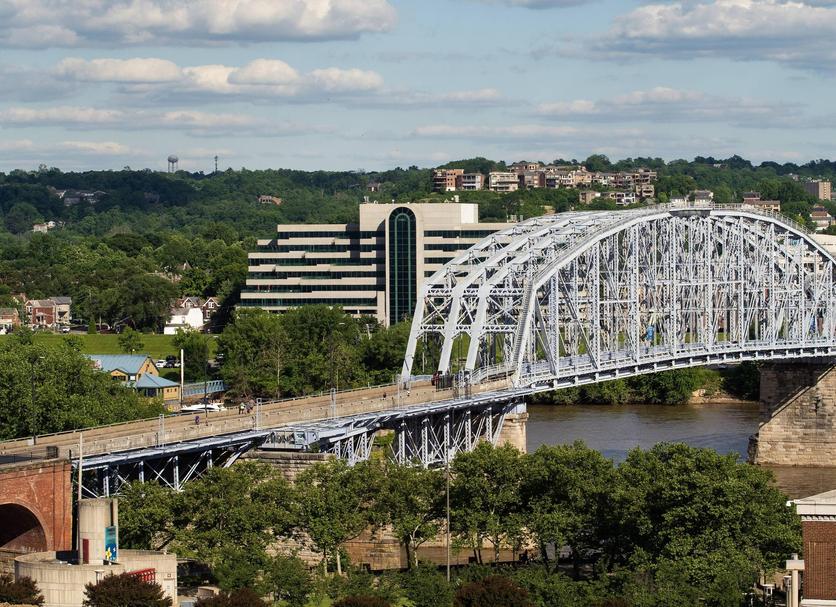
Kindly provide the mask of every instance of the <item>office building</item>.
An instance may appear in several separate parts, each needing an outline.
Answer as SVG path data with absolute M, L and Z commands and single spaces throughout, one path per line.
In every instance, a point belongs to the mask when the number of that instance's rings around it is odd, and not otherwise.
M 371 315 L 388 325 L 411 317 L 423 281 L 463 251 L 496 231 L 512 225 L 504 223 L 478 223 L 478 205 L 449 203 L 407 204 L 360 204 L 359 224 L 278 225 L 276 238 L 258 241 L 258 249 L 249 254 L 249 273 L 241 299 L 241 307 L 258 307 L 279 313 L 304 304 L 322 304 L 340 306 L 352 315 Z

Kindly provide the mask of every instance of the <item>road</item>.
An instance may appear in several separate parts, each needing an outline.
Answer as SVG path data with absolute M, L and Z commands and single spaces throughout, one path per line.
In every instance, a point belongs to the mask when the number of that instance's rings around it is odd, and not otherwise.
M 84 456 L 159 445 L 249 430 L 255 427 L 272 428 L 334 417 L 330 395 L 326 394 L 264 403 L 259 410 L 243 415 L 236 409 L 199 415 L 200 423 L 195 425 L 195 415 L 173 415 L 160 419 L 151 419 L 15 440 L 0 443 L 0 456 L 21 455 L 34 450 L 41 452 L 47 447 L 57 447 L 59 456 L 77 455 L 80 439 L 83 434 Z M 410 391 L 402 391 L 398 400 L 397 386 L 391 385 L 341 392 L 336 394 L 336 417 L 345 416 L 450 399 L 455 395 L 452 390 L 437 390 L 427 382 L 412 384 Z M 479 385 L 479 392 L 497 388 Z

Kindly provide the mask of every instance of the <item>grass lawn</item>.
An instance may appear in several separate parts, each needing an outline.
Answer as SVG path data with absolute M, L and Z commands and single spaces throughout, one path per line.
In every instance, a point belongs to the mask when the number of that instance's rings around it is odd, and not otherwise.
M 124 354 L 119 346 L 117 334 L 71 334 L 73 338 L 79 339 L 82 343 L 82 352 L 86 354 Z M 155 359 L 164 358 L 168 355 L 174 355 L 179 357 L 179 353 L 173 344 L 173 335 L 143 334 L 141 339 L 144 345 L 143 350 L 137 353 L 148 354 Z M 67 336 L 50 333 L 37 333 L 35 337 L 36 341 L 47 343 L 56 343 Z M 214 355 L 215 345 L 215 339 L 211 339 L 210 344 L 210 355 Z M 6 339 L 8 336 L 0 336 L 0 339 Z

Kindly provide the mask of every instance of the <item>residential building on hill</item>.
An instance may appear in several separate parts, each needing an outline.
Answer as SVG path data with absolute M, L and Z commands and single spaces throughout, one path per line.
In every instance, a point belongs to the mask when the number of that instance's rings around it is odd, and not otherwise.
M 516 172 L 500 171 L 489 172 L 488 181 L 488 189 L 495 192 L 513 192 L 519 190 L 519 178 Z
M 802 184 L 806 192 L 816 197 L 820 200 L 831 200 L 832 194 L 830 181 L 820 180 L 805 181 Z
M 36 300 L 26 300 L 24 308 L 29 328 L 54 328 L 65 325 L 68 326 L 71 320 L 71 313 L 70 313 L 72 301 L 71 297 L 53 297 L 48 299 Z
M 774 200 L 762 200 L 759 193 L 755 192 L 748 192 L 744 194 L 742 205 L 744 207 L 749 206 L 760 210 L 778 213 L 780 212 L 780 201 Z
M 816 231 L 824 231 L 834 223 L 834 219 L 830 214 L 823 206 L 817 205 L 811 210 L 811 218 L 816 226 Z
M 484 189 L 484 176 L 480 173 L 464 173 L 459 178 L 456 188 L 465 191 L 476 191 Z
M 0 332 L 5 333 L 16 328 L 21 324 L 19 312 L 16 308 L 0 308 Z
M 278 225 L 276 238 L 258 241 L 258 249 L 249 254 L 249 270 L 245 288 L 241 295 L 241 307 L 259 307 L 277 313 L 305 304 L 339 305 L 352 315 L 372 315 L 387 326 L 411 317 L 423 281 L 468 248 L 496 231 L 513 225 L 506 223 L 479 223 L 477 204 L 438 203 L 418 204 L 361 204 L 358 224 Z
M 456 191 L 457 185 L 457 181 L 464 173 L 464 169 L 436 169 L 433 173 L 433 190 L 437 192 L 447 192 Z

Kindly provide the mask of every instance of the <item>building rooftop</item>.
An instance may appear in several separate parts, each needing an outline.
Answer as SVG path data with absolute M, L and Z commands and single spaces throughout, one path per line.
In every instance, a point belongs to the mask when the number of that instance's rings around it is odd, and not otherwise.
M 826 492 L 790 501 L 796 506 L 797 515 L 807 516 L 824 515 L 832 515 L 836 514 L 836 489 Z
M 104 355 L 92 354 L 94 355 L 86 355 L 97 364 L 98 368 L 104 371 L 109 372 L 117 370 L 129 375 L 136 375 L 149 357 L 148 355 L 130 355 L 126 354 L 120 355 Z
M 164 388 L 177 387 L 179 384 L 164 378 L 148 373 L 141 376 L 134 384 L 135 388 L 143 389 L 154 388 L 159 389 Z

